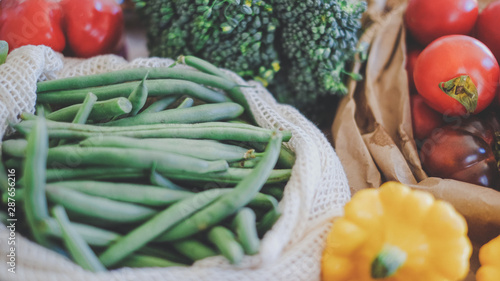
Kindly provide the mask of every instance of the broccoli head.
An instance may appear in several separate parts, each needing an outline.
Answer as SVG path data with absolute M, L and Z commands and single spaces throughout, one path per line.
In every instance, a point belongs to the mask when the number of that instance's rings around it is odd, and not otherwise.
M 312 121 L 319 125 L 329 121 L 333 115 L 330 109 L 334 108 L 336 99 L 347 92 L 346 81 L 351 74 L 349 70 L 350 64 L 359 51 L 357 47 L 358 37 L 361 30 L 361 17 L 366 8 L 366 2 L 355 0 L 210 0 L 135 0 L 137 13 L 147 21 L 148 33 L 148 46 L 151 56 L 174 57 L 181 55 L 193 55 L 207 60 L 220 67 L 230 69 L 246 79 L 254 79 L 262 82 L 276 97 L 280 102 L 291 104 L 297 108 Z

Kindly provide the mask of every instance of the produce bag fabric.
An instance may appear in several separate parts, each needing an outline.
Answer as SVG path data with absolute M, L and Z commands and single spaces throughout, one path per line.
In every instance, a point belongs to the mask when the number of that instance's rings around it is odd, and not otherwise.
M 352 195 L 361 189 L 379 187 L 383 182 L 391 180 L 399 181 L 410 186 L 428 191 L 438 198 L 450 202 L 466 218 L 469 228 L 469 234 L 475 249 L 472 259 L 472 270 L 478 269 L 477 251 L 481 245 L 500 234 L 500 192 L 487 188 L 454 180 L 428 177 L 421 165 L 416 144 L 413 138 L 407 75 L 405 68 L 406 62 L 406 34 L 403 18 L 407 2 L 402 3 L 375 22 L 365 33 L 360 42 L 370 46 L 368 60 L 355 66 L 365 78 L 362 82 L 351 81 L 348 95 L 340 102 L 332 127 L 332 133 L 335 149 L 343 165 L 347 175 Z M 481 8 L 490 1 L 479 1 Z
M 333 218 L 342 214 L 343 207 L 350 197 L 350 191 L 344 170 L 333 148 L 321 131 L 291 106 L 278 104 L 269 92 L 258 83 L 253 81 L 247 82 L 231 72 L 226 71 L 238 84 L 250 86 L 241 88 L 259 125 L 268 128 L 280 128 L 292 131 L 293 137 L 287 144 L 296 154 L 296 161 L 290 179 L 285 188 L 284 196 L 279 205 L 283 215 L 263 239 L 259 253 L 253 256 L 246 256 L 240 265 L 233 266 L 223 257 L 213 257 L 202 260 L 189 267 L 149 268 L 132 269 L 124 268 L 96 274 L 84 270 L 62 255 L 42 247 L 16 233 L 16 274 L 8 273 L 9 232 L 5 225 L 0 224 L 0 280 L 11 281 L 64 281 L 71 280 L 76 281 L 149 280 L 153 281 L 168 280 L 186 281 L 213 280 L 233 280 L 238 281 L 253 280 L 320 281 L 320 262 L 326 238 Z M 46 47 L 40 46 L 26 46 L 15 50 L 9 55 L 5 64 L 0 66 L 0 112 L 1 136 L 5 133 L 8 123 L 17 121 L 17 115 L 24 111 L 33 112 L 36 98 L 36 81 L 41 80 L 83 75 L 144 66 L 156 67 L 172 65 L 173 60 L 166 58 L 139 58 L 129 62 L 118 56 L 106 55 L 85 59 L 66 58 Z M 182 64 L 174 67 L 187 67 Z M 22 217 L 16 223 L 21 224 Z

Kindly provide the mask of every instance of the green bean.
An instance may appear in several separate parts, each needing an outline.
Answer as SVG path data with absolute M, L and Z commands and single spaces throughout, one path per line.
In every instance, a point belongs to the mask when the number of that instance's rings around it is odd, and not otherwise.
M 258 253 L 260 245 L 260 240 L 257 232 L 256 225 L 256 216 L 252 209 L 245 207 L 239 210 L 232 222 L 232 227 L 236 235 L 237 239 L 243 248 L 246 255 L 253 255 Z
M 139 80 L 149 72 L 148 79 L 174 79 L 185 80 L 225 90 L 229 90 L 236 86 L 234 82 L 228 79 L 224 79 L 213 75 L 209 75 L 202 72 L 185 69 L 162 67 L 155 67 L 153 68 L 139 68 L 113 71 L 105 73 L 74 77 L 65 78 L 40 82 L 37 83 L 37 93 L 52 91 L 71 89 L 78 89 L 116 84 Z
M 230 80 L 229 76 L 221 70 L 214 65 L 205 60 L 192 56 L 180 56 L 177 60 L 187 65 L 195 68 L 203 72 L 217 76 L 226 79 Z M 229 88 L 228 93 L 231 99 L 243 106 L 247 114 L 252 120 L 252 124 L 257 124 L 251 110 L 247 100 L 239 87 L 234 87 L 230 89 Z
M 51 92 L 43 92 L 37 94 L 37 101 L 41 103 L 46 103 L 60 105 L 74 104 L 82 102 L 87 92 L 92 92 L 97 96 L 99 100 L 105 100 L 120 97 L 128 97 L 140 82 L 125 82 L 127 83 L 81 89 L 69 90 L 62 90 Z M 223 93 L 215 91 L 193 82 L 187 81 L 170 79 L 172 80 L 148 80 L 144 83 L 148 89 L 148 93 L 149 97 L 180 95 L 184 94 L 201 100 L 207 102 L 221 102 L 230 101 Z
M 223 102 L 225 103 L 206 104 L 193 107 L 173 109 L 152 113 L 144 113 L 139 115 L 105 123 L 102 125 L 107 126 L 128 126 L 154 124 L 184 124 L 220 121 L 237 117 L 243 112 L 243 108 L 238 104 L 230 102 Z
M 47 122 L 49 134 L 50 138 L 71 139 L 82 139 L 94 136 L 110 135 L 123 136 L 138 138 L 184 138 L 201 139 L 224 140 L 229 140 L 245 142 L 268 142 L 272 134 L 272 130 L 265 129 L 252 126 L 241 127 L 243 126 L 222 122 L 211 122 L 195 124 L 166 124 L 111 127 L 105 127 L 101 126 L 73 124 L 62 122 Z M 15 129 L 24 134 L 27 134 L 33 126 L 35 120 L 27 120 L 14 125 Z M 288 132 L 284 132 L 283 141 L 287 141 L 291 136 Z
M 55 165 L 49 165 L 49 169 L 47 169 L 47 182 L 51 182 L 67 180 L 87 179 L 88 180 L 129 180 L 138 179 L 146 176 L 149 173 L 145 170 L 130 168 L 101 167 L 97 168 L 93 167 L 83 168 L 72 168 L 65 166 L 60 166 L 53 164 Z
M 170 179 L 175 180 L 182 182 L 193 183 L 201 183 L 214 182 L 228 184 L 236 184 L 241 181 L 246 177 L 250 175 L 255 168 L 229 168 L 223 172 L 217 172 L 204 174 L 184 173 L 164 173 L 163 175 Z M 265 183 L 268 184 L 284 182 L 288 181 L 290 177 L 291 173 L 291 169 L 275 169 L 271 171 L 271 172 Z
M 296 156 L 294 152 L 283 144 L 281 148 L 280 155 L 278 160 L 277 167 L 285 169 L 291 169 L 293 166 L 295 162 Z M 265 146 L 261 143 L 253 143 L 252 145 L 258 150 L 262 150 Z
M 234 234 L 228 229 L 222 226 L 216 226 L 208 231 L 207 237 L 209 241 L 213 243 L 223 256 L 227 258 L 232 264 L 239 264 L 243 258 L 244 254 L 244 250 L 242 246 L 236 240 Z
M 197 261 L 209 257 L 218 255 L 216 251 L 211 248 L 203 243 L 195 239 L 186 239 L 184 240 L 176 241 L 171 245 L 179 252 L 189 258 L 193 261 Z
M 48 165 L 66 164 L 72 167 L 91 165 L 122 167 L 130 168 L 147 169 L 153 166 L 153 162 L 157 164 L 156 169 L 162 173 L 167 173 L 171 172 L 178 173 L 190 172 L 195 173 L 207 173 L 227 170 L 229 164 L 224 160 L 220 160 L 210 161 L 168 152 L 160 152 L 142 149 L 130 149 L 118 148 L 64 146 L 49 149 L 48 156 Z
M 116 241 L 121 235 L 115 232 L 96 227 L 91 225 L 73 222 L 70 223 L 72 227 L 89 245 L 97 247 L 103 247 L 108 246 Z M 47 234 L 51 236 L 60 238 L 63 236 L 62 231 L 56 220 L 49 218 L 44 221 L 44 229 Z
M 272 196 L 279 201 L 283 198 L 284 194 L 284 186 L 274 185 L 270 185 L 268 186 L 264 186 L 262 190 L 261 189 L 262 193 L 264 193 Z
M 26 189 L 25 204 L 23 204 L 26 218 L 28 224 L 35 241 L 44 246 L 49 246 L 50 242 L 46 238 L 44 234 L 39 232 L 40 225 L 43 220 L 49 217 L 48 207 L 45 193 L 46 171 L 46 165 L 48 150 L 48 137 L 46 125 L 44 118 L 38 118 L 33 129 L 29 134 L 27 143 L 26 154 L 23 165 L 23 182 Z
M 129 112 L 129 116 L 133 116 L 137 115 L 139 111 L 143 108 L 146 103 L 148 96 L 148 89 L 145 83 L 149 73 L 149 70 L 145 75 L 141 81 L 128 97 L 128 99 L 131 103 L 132 105 L 132 109 L 130 113 Z
M 174 152 L 180 154 L 207 160 L 216 160 L 220 159 L 228 161 L 234 161 L 251 158 L 260 155 L 253 150 L 249 150 L 238 146 L 226 144 L 209 140 L 196 140 L 172 138 L 168 139 L 142 139 L 140 142 L 132 138 L 116 136 L 103 136 L 99 137 L 90 137 L 80 142 L 79 145 L 85 147 L 108 147 L 131 148 L 151 150 L 165 152 Z
M 9 50 L 9 46 L 7 42 L 4 40 L 0 40 L 0 65 L 5 63 L 6 59 L 8 55 Z
M 86 194 L 114 200 L 150 206 L 166 206 L 194 195 L 192 192 L 184 191 L 171 190 L 147 185 L 124 183 L 101 182 L 97 181 L 82 181 L 67 181 L 50 184 L 52 186 L 67 188 L 81 192 Z
M 162 238 L 168 241 L 173 241 L 188 237 L 214 225 L 236 212 L 250 201 L 259 191 L 268 179 L 272 172 L 278 158 L 281 145 L 282 137 L 278 131 L 275 131 L 262 157 L 262 161 L 245 177 L 229 192 L 225 194 L 215 202 L 189 218 L 183 221 L 162 235 Z
M 9 182 L 9 177 L 7 173 L 8 171 L 5 165 L 4 166 L 4 161 L 0 161 L 0 193 L 2 193 L 7 194 L 10 188 L 12 188 L 9 184 L 12 180 L 12 178 Z M 0 160 L 2 160 L 2 153 L 0 153 Z M 5 143 L 5 142 L 4 141 L 3 146 L 6 144 Z M 9 170 L 12 169 L 11 167 Z M 4 147 L 2 147 L 2 148 L 3 149 Z
M 108 120 L 114 117 L 119 116 L 130 113 L 132 109 L 132 105 L 129 100 L 123 97 L 122 97 L 96 102 L 93 107 L 88 117 L 89 120 L 96 121 L 101 121 Z M 78 111 L 82 106 L 82 104 L 76 104 L 65 107 L 53 112 L 47 116 L 47 119 L 54 121 L 67 122 L 72 121 Z
M 254 208 L 267 209 L 278 209 L 278 200 L 270 195 L 262 193 L 258 193 L 248 204 L 247 206 Z
M 161 111 L 165 109 L 176 101 L 176 96 L 172 96 L 174 97 L 168 97 L 160 99 L 156 101 L 143 110 L 140 114 L 152 113 Z
M 168 179 L 164 177 L 156 171 L 156 162 L 151 170 L 150 177 L 150 181 L 153 185 L 158 186 L 163 188 L 167 188 L 171 190 L 186 191 L 184 188 L 176 184 Z
M 102 253 L 99 257 L 102 263 L 107 266 L 111 266 L 119 262 L 129 255 L 142 247 L 166 230 L 183 220 L 200 209 L 216 200 L 220 195 L 219 189 L 211 189 L 197 194 L 173 205 L 160 212 L 150 219 L 124 236 Z
M 141 254 L 151 256 L 153 256 L 169 260 L 177 263 L 186 264 L 192 264 L 192 261 L 188 258 L 184 256 L 171 247 L 167 247 L 163 245 L 159 248 L 158 245 L 153 244 L 150 246 L 147 245 L 143 247 L 136 251 L 137 254 Z
M 93 93 L 89 92 L 86 96 L 81 106 L 77 111 L 72 121 L 72 123 L 80 124 L 84 124 L 86 123 L 91 112 L 97 100 L 97 98 Z M 48 116 L 47 119 L 49 119 Z
M 274 209 L 269 210 L 264 216 L 257 224 L 257 231 L 259 235 L 259 237 L 263 237 L 266 232 L 272 228 L 272 227 L 281 216 L 281 212 L 277 209 L 272 208 Z
M 7 156 L 23 158 L 26 156 L 26 150 L 28 145 L 28 141 L 25 139 L 7 139 L 9 140 L 5 140 L 2 144 L 2 154 Z
M 61 205 L 67 209 L 90 218 L 96 218 L 111 222 L 124 223 L 129 223 L 138 222 L 151 217 L 156 213 L 156 210 L 130 203 L 120 202 L 96 196 L 91 196 L 80 192 L 51 185 L 47 185 L 47 197 L 53 202 Z
M 231 167 L 238 168 L 254 168 L 260 160 L 260 157 L 255 157 L 257 158 L 253 158 L 245 159 L 234 162 L 229 163 L 230 168 Z
M 119 263 L 119 267 L 144 268 L 143 267 L 158 267 L 165 268 L 163 267 L 183 266 L 187 266 L 184 264 L 171 261 L 161 258 L 157 257 L 138 254 L 134 254 L 127 257 Z
M 177 107 L 177 109 L 186 108 L 192 107 L 194 103 L 194 100 L 193 99 L 188 97 L 189 98 L 185 98 Z
M 93 272 L 97 272 L 106 271 L 105 267 L 102 265 L 97 257 L 90 247 L 74 228 L 72 226 L 63 207 L 59 205 L 57 205 L 51 210 L 60 227 L 62 232 L 63 241 L 70 254 L 75 262 L 83 268 L 89 270 Z

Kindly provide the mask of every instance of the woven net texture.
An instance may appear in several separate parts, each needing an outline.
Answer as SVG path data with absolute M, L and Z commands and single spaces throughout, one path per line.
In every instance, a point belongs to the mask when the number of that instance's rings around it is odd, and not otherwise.
M 242 88 L 258 124 L 267 128 L 280 128 L 292 131 L 293 137 L 287 144 L 296 154 L 296 162 L 293 168 L 291 177 L 285 188 L 284 196 L 279 205 L 283 214 L 270 231 L 264 236 L 259 253 L 253 256 L 246 256 L 240 265 L 232 265 L 222 256 L 207 258 L 187 267 L 151 268 L 122 268 L 98 274 L 86 271 L 64 256 L 40 246 L 24 237 L 20 233 L 16 233 L 16 274 L 8 273 L 9 232 L 5 225 L 0 224 L 0 280 L 19 281 L 37 280 L 42 281 L 90 280 L 94 281 L 129 280 L 149 280 L 153 281 L 168 280 L 184 281 L 215 280 L 264 280 L 309 281 L 320 280 L 321 257 L 333 218 L 342 214 L 343 207 L 350 197 L 349 186 L 342 166 L 333 148 L 321 131 L 291 106 L 279 104 L 267 90 L 255 81 L 245 81 L 233 73 L 225 70 L 238 84 L 254 86 Z M 33 112 L 36 100 L 36 81 L 106 72 L 114 70 L 147 66 L 152 67 L 169 66 L 175 61 L 167 58 L 141 58 L 130 61 L 114 55 L 99 56 L 88 59 L 67 58 L 43 46 L 25 46 L 15 50 L 9 55 L 6 63 L 0 66 L 0 137 L 10 133 L 8 124 L 19 122 L 18 115 L 23 112 Z M 174 67 L 188 67 L 182 64 Z

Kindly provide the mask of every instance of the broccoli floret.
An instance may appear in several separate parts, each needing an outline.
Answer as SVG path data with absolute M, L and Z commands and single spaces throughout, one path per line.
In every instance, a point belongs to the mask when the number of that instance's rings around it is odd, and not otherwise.
M 360 18 L 366 7 L 366 2 L 354 0 L 214 0 L 134 0 L 139 14 L 148 22 L 148 45 L 151 56 L 174 57 L 181 55 L 194 55 L 207 60 L 220 67 L 230 69 L 246 79 L 260 80 L 281 102 L 294 105 L 311 120 L 319 125 L 325 123 L 325 117 L 334 115 L 327 108 L 334 108 L 336 99 L 347 92 L 346 83 L 349 72 L 349 66 L 358 50 L 357 43 L 361 27 Z

